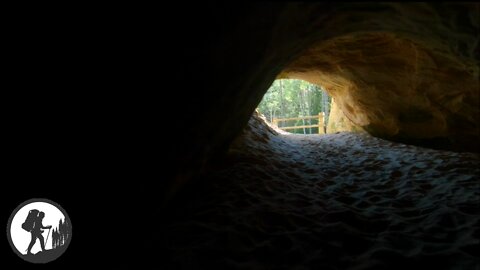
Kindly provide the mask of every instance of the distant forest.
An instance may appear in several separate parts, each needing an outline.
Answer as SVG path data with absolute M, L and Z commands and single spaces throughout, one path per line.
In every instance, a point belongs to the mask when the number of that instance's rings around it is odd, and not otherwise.
M 289 118 L 303 116 L 308 116 L 317 115 L 321 112 L 325 112 L 325 125 L 327 124 L 330 110 L 331 99 L 328 95 L 325 90 L 317 86 L 302 80 L 288 79 L 281 79 L 275 81 L 264 96 L 257 109 L 266 117 L 268 121 L 273 122 L 273 118 Z M 296 120 L 288 122 L 288 126 L 309 125 L 315 125 L 319 121 L 315 119 L 310 119 L 306 120 Z M 318 133 L 318 128 L 302 128 L 288 131 L 292 133 L 313 134 Z M 278 124 L 281 127 L 283 123 Z
M 58 228 L 55 228 L 52 233 L 52 248 L 55 249 L 60 247 L 67 243 L 67 240 L 70 238 L 71 234 L 71 230 L 70 225 L 66 219 L 63 223 L 62 219 L 60 219 Z

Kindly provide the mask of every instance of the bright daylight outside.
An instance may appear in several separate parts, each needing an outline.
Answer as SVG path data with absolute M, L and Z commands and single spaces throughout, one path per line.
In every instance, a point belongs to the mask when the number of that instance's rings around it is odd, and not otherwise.
M 324 89 L 318 86 L 302 80 L 292 79 L 280 79 L 275 81 L 267 91 L 258 107 L 259 112 L 265 116 L 267 121 L 283 130 L 291 133 L 304 134 L 323 134 L 327 133 L 327 128 L 330 112 L 331 98 Z

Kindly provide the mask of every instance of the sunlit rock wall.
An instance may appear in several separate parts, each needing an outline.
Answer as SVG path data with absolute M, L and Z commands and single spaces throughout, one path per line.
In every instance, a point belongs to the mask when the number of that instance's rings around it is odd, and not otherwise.
M 350 28 L 359 30 L 326 40 L 317 43 L 306 50 L 284 70 L 280 77 L 297 78 L 321 85 L 332 95 L 347 118 L 373 135 L 400 141 L 420 141 L 437 140 L 458 149 L 471 149 L 472 145 L 478 148 L 479 130 L 479 68 L 474 49 L 478 44 L 478 21 L 475 21 L 475 15 L 464 14 L 464 18 L 455 22 L 465 24 L 465 28 L 450 21 L 442 21 L 442 15 L 433 13 L 435 10 L 419 4 L 420 9 L 415 12 L 408 25 L 395 25 L 387 17 L 381 26 L 366 30 L 364 22 Z M 345 15 L 359 19 L 363 15 L 354 13 Z
M 347 118 L 343 112 L 339 107 L 335 101 L 336 100 L 332 99 L 331 107 L 329 117 L 327 128 L 327 133 L 333 133 L 345 131 L 350 132 L 359 132 L 364 130 L 360 127 L 354 124 L 351 120 Z

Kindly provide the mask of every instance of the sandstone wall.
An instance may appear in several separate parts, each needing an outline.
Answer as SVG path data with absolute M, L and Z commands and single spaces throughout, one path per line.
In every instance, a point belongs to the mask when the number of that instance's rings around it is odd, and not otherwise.
M 331 107 L 328 124 L 327 127 L 327 134 L 329 133 L 333 133 L 345 131 L 350 132 L 357 132 L 362 131 L 364 130 L 360 127 L 356 125 L 346 117 L 342 110 L 341 110 L 333 98 L 332 100 Z

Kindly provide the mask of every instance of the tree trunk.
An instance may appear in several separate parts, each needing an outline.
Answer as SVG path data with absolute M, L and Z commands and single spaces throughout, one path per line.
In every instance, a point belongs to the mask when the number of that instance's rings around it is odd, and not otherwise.
M 284 93 L 283 84 L 282 80 L 279 81 L 280 91 L 280 97 L 281 113 L 281 118 L 285 118 L 286 117 L 285 114 L 285 110 L 284 97 Z
M 321 87 L 322 99 L 322 112 L 324 112 L 324 128 L 326 132 L 326 128 L 329 118 L 329 112 L 330 114 L 329 105 L 329 97 L 325 90 L 322 88 Z
M 311 101 L 312 103 L 311 92 L 311 85 L 308 85 L 307 90 L 307 98 L 306 96 L 307 102 L 306 101 L 307 109 L 307 115 L 309 116 L 313 114 L 311 110 L 312 110 Z M 313 125 L 311 124 L 312 120 L 312 119 L 309 119 L 308 121 L 310 126 Z M 309 134 L 312 134 L 312 128 L 310 127 L 309 130 Z
M 305 116 L 305 112 L 304 107 L 305 107 L 304 100 L 304 89 L 300 89 L 299 92 L 299 96 L 300 114 L 301 116 Z M 306 130 L 305 127 L 303 127 L 303 134 L 306 134 Z M 306 126 L 305 125 L 305 119 L 302 119 L 303 126 Z

